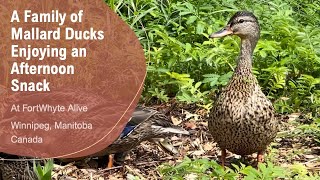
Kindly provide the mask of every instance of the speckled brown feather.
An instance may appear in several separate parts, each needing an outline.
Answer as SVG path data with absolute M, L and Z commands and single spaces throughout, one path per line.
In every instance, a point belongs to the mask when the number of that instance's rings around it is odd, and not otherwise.
M 0 164 L 0 172 L 1 174 L 0 179 L 3 180 L 33 180 L 37 179 L 35 174 L 33 171 L 32 166 L 27 162 L 29 161 L 1 161 Z

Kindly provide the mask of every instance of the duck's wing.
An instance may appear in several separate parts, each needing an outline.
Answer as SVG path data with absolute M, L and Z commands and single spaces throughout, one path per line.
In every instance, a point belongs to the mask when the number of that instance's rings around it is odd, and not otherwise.
M 183 128 L 173 124 L 167 116 L 161 113 L 157 113 L 153 115 L 150 120 L 152 120 L 151 124 L 151 128 L 155 131 L 161 133 L 167 133 L 178 134 L 182 134 L 189 135 L 189 132 L 184 129 Z
M 149 131 L 153 131 L 159 133 L 184 134 L 188 136 L 189 132 L 180 127 L 173 124 L 167 116 L 151 108 L 144 107 L 138 106 L 135 110 L 131 118 L 124 129 L 120 136 L 120 139 L 124 138 L 131 134 L 134 130 L 141 126 L 143 128 L 150 128 Z
M 126 137 L 130 134 L 139 126 L 145 121 L 149 119 L 152 116 L 157 113 L 159 112 L 151 108 L 141 107 L 143 106 L 137 106 L 132 116 L 129 120 L 129 121 L 126 125 L 119 137 L 121 139 Z
M 153 115 L 159 112 L 151 108 L 141 107 L 142 106 L 137 106 L 131 118 L 128 123 L 130 125 L 138 125 L 142 123 L 142 122 L 147 120 Z

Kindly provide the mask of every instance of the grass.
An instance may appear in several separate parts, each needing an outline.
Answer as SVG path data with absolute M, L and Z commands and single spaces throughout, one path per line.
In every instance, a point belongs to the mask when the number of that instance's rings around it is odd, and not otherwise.
M 42 166 L 38 163 L 35 163 L 34 161 L 33 168 L 35 173 L 38 179 L 39 180 L 51 180 L 52 176 L 53 167 L 54 167 L 53 163 L 53 159 L 48 159 L 50 160 L 45 160 L 45 162 L 44 166 Z

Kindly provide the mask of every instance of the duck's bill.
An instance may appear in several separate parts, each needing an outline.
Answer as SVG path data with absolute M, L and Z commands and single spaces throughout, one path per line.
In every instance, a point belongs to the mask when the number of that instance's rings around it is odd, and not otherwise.
M 228 27 L 228 26 L 224 28 L 219 31 L 214 33 L 209 36 L 209 38 L 217 38 L 222 37 L 233 34 L 232 30 Z

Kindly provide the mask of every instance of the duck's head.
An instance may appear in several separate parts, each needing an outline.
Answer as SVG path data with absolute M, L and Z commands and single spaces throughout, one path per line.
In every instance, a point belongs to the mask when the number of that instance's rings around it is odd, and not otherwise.
M 229 35 L 236 35 L 243 39 L 243 38 L 247 38 L 252 39 L 250 38 L 258 39 L 260 34 L 259 25 L 257 18 L 255 17 L 253 13 L 245 11 L 239 11 L 232 16 L 228 23 L 224 28 L 219 31 L 214 33 L 209 36 L 211 38 L 216 38 L 223 37 Z

